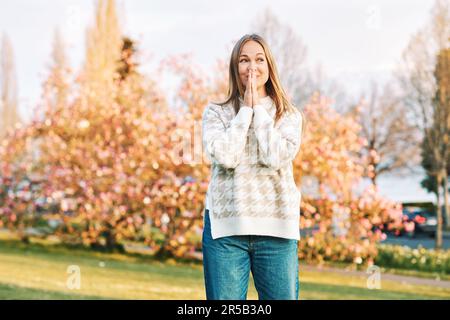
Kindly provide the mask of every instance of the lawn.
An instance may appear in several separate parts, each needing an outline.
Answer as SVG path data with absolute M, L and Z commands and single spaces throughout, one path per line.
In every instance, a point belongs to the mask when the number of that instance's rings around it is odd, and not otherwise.
M 171 260 L 161 261 L 139 256 L 120 254 L 111 254 L 59 247 L 40 246 L 35 244 L 27 245 L 13 241 L 0 241 L 0 299 L 201 299 L 205 299 L 202 266 L 198 263 L 181 263 Z M 380 290 L 370 290 L 366 288 L 366 277 L 344 275 L 332 272 L 300 270 L 300 299 L 450 299 L 450 289 L 430 286 L 421 286 L 400 282 L 382 280 Z M 81 289 L 69 289 L 66 284 L 69 275 L 66 269 L 71 265 L 79 266 L 81 274 Z M 257 299 L 257 294 L 251 278 L 249 284 L 248 299 Z

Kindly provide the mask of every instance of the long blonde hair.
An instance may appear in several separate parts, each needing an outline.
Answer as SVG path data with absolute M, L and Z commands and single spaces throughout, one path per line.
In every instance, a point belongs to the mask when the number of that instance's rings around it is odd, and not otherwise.
M 265 85 L 267 94 L 271 97 L 276 107 L 275 123 L 282 117 L 285 112 L 294 112 L 296 108 L 290 102 L 282 86 L 278 75 L 278 71 L 273 56 L 269 47 L 265 40 L 257 34 L 246 34 L 237 41 L 232 51 L 229 66 L 229 83 L 226 101 L 215 103 L 222 106 L 231 102 L 234 108 L 236 115 L 240 107 L 240 98 L 243 98 L 245 90 L 243 85 L 240 81 L 238 67 L 238 62 L 241 51 L 245 43 L 251 40 L 258 42 L 263 48 L 268 64 L 269 78 Z M 305 122 L 301 110 L 297 109 L 302 115 L 302 124 Z M 303 129 L 304 125 L 302 125 L 302 133 L 303 133 Z

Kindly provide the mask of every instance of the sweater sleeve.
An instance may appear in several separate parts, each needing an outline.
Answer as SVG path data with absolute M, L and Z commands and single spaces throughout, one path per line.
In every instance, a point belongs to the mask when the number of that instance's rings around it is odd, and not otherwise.
M 293 113 L 285 114 L 281 119 L 278 128 L 274 128 L 274 120 L 262 105 L 256 105 L 254 108 L 254 123 L 255 133 L 258 143 L 262 163 L 277 170 L 285 166 L 294 160 L 299 150 L 301 141 L 302 119 L 301 113 L 297 110 Z
M 202 137 L 203 147 L 207 155 L 211 161 L 215 161 L 226 168 L 235 168 L 239 163 L 244 151 L 247 139 L 247 133 L 253 117 L 253 108 L 246 106 L 241 106 L 239 111 L 232 121 L 226 127 L 217 110 L 218 106 L 211 104 L 205 108 L 202 117 Z

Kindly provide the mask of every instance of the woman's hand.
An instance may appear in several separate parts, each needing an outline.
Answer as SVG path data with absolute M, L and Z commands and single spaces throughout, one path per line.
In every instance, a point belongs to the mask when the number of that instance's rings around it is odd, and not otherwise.
M 249 75 L 249 76 L 247 80 L 247 83 L 244 95 L 244 105 L 249 107 L 253 107 L 252 89 L 251 72 L 250 70 Z
M 253 71 L 250 72 L 251 76 L 251 80 L 252 86 L 251 84 L 252 100 L 253 106 L 259 104 L 259 97 L 257 87 L 257 82 L 256 78 L 257 78 Z
M 250 70 L 246 88 L 244 95 L 244 105 L 251 107 L 253 107 L 259 103 L 259 97 L 257 89 L 257 84 L 256 77 L 253 70 Z

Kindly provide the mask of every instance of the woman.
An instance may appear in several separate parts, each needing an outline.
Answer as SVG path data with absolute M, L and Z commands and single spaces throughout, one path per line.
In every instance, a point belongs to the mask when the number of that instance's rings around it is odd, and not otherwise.
M 258 34 L 244 35 L 235 45 L 230 58 L 228 98 L 223 102 L 208 104 L 203 112 L 202 125 L 202 139 L 204 149 L 211 161 L 211 178 L 207 194 L 202 243 L 205 287 L 207 299 L 246 299 L 250 270 L 253 276 L 259 299 L 298 299 L 299 286 L 298 273 L 299 208 L 301 195 L 294 181 L 292 170 L 292 162 L 299 150 L 301 138 L 303 118 L 300 111 L 291 105 L 280 83 L 273 57 L 265 41 Z

